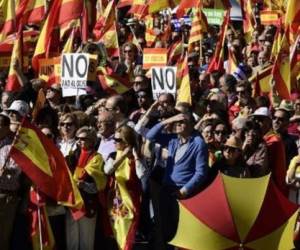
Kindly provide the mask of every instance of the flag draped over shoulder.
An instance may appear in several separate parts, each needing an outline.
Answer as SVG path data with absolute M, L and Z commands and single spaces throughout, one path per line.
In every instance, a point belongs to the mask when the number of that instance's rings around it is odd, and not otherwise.
M 43 134 L 38 128 L 31 124 L 25 119 L 22 123 L 15 142 L 12 147 L 10 155 L 23 171 L 32 181 L 37 188 L 45 194 L 61 204 L 67 206 L 78 209 L 82 209 L 83 205 L 83 201 L 77 187 L 74 182 L 70 173 L 68 167 L 62 154 L 52 141 Z

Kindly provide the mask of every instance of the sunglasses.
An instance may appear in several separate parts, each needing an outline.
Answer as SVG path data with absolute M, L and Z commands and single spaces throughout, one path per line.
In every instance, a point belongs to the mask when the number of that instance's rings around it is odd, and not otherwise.
M 224 147 L 224 151 L 233 152 L 237 151 L 238 149 L 232 147 L 226 146 Z
M 226 135 L 227 134 L 226 131 L 220 130 L 216 130 L 214 133 L 218 135 Z
M 274 116 L 273 119 L 273 120 L 277 120 L 283 122 L 285 119 L 282 117 L 278 117 Z
M 132 50 L 124 50 L 124 53 L 128 53 L 132 52 Z
M 87 141 L 89 139 L 86 137 L 76 137 L 76 140 L 83 141 Z
M 124 141 L 120 138 L 118 138 L 114 137 L 113 140 L 117 143 L 122 143 Z
M 60 123 L 60 126 L 64 127 L 63 126 L 69 127 L 73 126 L 73 123 L 69 122 L 68 124 L 67 122 L 65 123 L 61 122 L 63 123 Z

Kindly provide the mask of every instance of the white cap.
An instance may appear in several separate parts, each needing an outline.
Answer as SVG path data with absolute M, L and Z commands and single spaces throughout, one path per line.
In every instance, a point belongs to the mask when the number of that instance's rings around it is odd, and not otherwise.
M 256 109 L 254 113 L 253 112 L 252 116 L 260 116 L 267 117 L 271 119 L 271 114 L 270 110 L 266 107 L 261 107 L 257 109 Z
M 15 100 L 7 110 L 8 111 L 13 111 L 18 112 L 20 116 L 25 117 L 29 112 L 29 106 L 25 101 L 21 100 Z

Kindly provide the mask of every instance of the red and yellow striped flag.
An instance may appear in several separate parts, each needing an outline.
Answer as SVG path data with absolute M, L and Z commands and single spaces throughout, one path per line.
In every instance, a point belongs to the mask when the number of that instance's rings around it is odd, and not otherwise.
M 133 14 L 135 16 L 140 17 L 140 18 L 144 16 L 148 13 L 148 9 L 147 0 L 133 0 L 132 3 L 132 5 L 128 13 Z
M 22 71 L 23 67 L 23 62 L 22 55 L 23 57 L 22 48 L 22 31 L 21 31 L 16 34 L 16 39 L 13 48 L 10 64 L 9 72 L 7 80 L 7 84 L 5 86 L 5 90 L 8 91 L 17 91 L 21 89 L 21 83 L 20 83 L 15 70 L 15 66 L 19 67 Z
M 243 29 L 247 43 L 251 41 L 252 32 L 254 31 L 255 20 L 253 14 L 254 16 L 254 11 L 252 7 L 252 1 L 250 0 L 240 0 L 241 9 L 242 13 L 243 21 Z
M 103 42 L 106 48 L 107 52 L 110 57 L 119 57 L 120 53 L 120 49 L 119 48 L 117 31 L 116 27 L 116 23 L 114 22 L 110 28 L 105 32 L 100 40 L 101 41 Z
M 293 34 L 297 33 L 299 29 L 300 25 L 300 1 L 298 0 L 288 0 L 287 5 L 287 7 L 285 17 L 285 28 L 291 27 L 290 28 L 290 32 Z
M 183 68 L 179 69 L 178 69 L 181 73 L 180 79 L 181 79 L 180 87 L 179 87 L 177 95 L 177 103 L 181 102 L 185 102 L 188 103 L 192 105 L 191 89 L 190 84 L 189 74 L 188 61 L 187 52 L 184 58 L 184 59 L 184 60 L 181 66 Z
M 234 56 L 234 52 L 230 49 L 229 48 L 228 53 L 227 69 L 226 72 L 228 74 L 232 74 L 236 71 L 238 67 L 238 63 L 235 54 Z
M 42 133 L 39 128 L 31 124 L 25 119 L 22 123 L 15 141 L 11 150 L 10 155 L 23 171 L 31 180 L 38 189 L 42 192 L 56 201 L 60 204 L 81 210 L 83 206 L 83 202 L 79 190 L 74 182 L 63 155 L 53 142 Z
M 223 23 L 221 27 L 220 36 L 216 46 L 215 52 L 213 57 L 208 67 L 207 72 L 210 73 L 214 71 L 221 71 L 225 68 L 223 67 L 224 57 L 224 45 L 225 41 L 226 33 L 230 19 L 230 13 L 231 12 L 227 11 Z
M 7 36 L 8 35 L 14 32 L 16 32 L 17 28 L 17 26 L 15 18 L 16 15 L 15 10 L 16 9 L 15 2 L 14 0 L 1 0 L 0 3 L 0 42 L 4 41 Z
M 110 68 L 106 67 L 98 67 L 97 74 L 100 84 L 102 88 L 106 93 L 111 94 L 122 94 L 128 91 L 132 86 L 132 85 L 129 80 L 128 77 L 122 77 L 114 73 Z
M 277 91 L 279 96 L 284 99 L 290 99 L 291 87 L 291 74 L 290 53 L 289 31 L 289 29 L 288 28 L 282 38 L 281 43 L 280 50 L 277 56 L 272 70 L 273 78 L 275 81 L 275 88 Z
M 22 10 L 22 8 L 18 9 L 17 14 L 18 16 L 21 15 L 23 24 L 33 24 L 40 23 L 44 18 L 46 13 L 45 2 L 44 0 L 28 0 L 28 2 L 25 11 Z
M 182 0 L 179 5 L 177 9 L 176 14 L 178 18 L 182 17 L 185 13 L 186 9 L 196 7 L 200 4 L 200 0 Z
M 168 64 L 171 65 L 177 62 L 181 57 L 183 53 L 183 45 L 182 41 L 177 41 L 172 44 L 168 50 Z
M 112 25 L 114 25 L 115 21 L 115 2 L 114 0 L 109 2 L 104 11 L 103 15 L 99 17 L 94 27 L 93 31 L 94 37 L 95 35 L 96 40 L 100 40 L 105 33 L 110 29 L 111 29 Z
M 188 51 L 191 52 L 193 48 L 193 44 L 198 42 L 199 43 L 202 38 L 203 40 L 203 33 L 206 32 L 207 32 L 208 27 L 208 23 L 205 15 L 201 9 L 202 9 L 202 5 L 201 7 L 200 2 L 199 0 L 199 4 L 194 10 L 191 29 L 189 38 L 188 43 Z

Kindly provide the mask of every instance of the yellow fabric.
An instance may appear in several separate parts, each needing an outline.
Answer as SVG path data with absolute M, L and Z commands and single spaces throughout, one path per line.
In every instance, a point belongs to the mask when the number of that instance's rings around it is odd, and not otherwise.
M 44 215 L 46 219 L 47 220 L 43 223 L 46 223 L 46 228 L 47 232 L 48 240 L 47 244 L 43 244 L 42 250 L 54 250 L 55 248 L 55 240 L 54 238 L 52 229 L 50 225 L 47 213 L 45 206 L 44 206 L 40 208 L 41 214 L 41 215 L 45 214 Z M 35 225 L 35 231 L 31 233 L 32 246 L 33 250 L 41 250 L 40 243 L 39 229 L 38 222 Z M 34 213 L 38 213 L 37 211 Z
M 73 177 L 75 181 L 79 181 L 79 179 L 84 168 L 88 175 L 92 177 L 95 182 L 96 185 L 98 190 L 100 191 L 104 189 L 106 185 L 106 176 L 104 172 L 104 163 L 102 158 L 100 154 L 97 153 L 92 159 L 88 161 L 87 165 L 83 168 L 81 168 L 77 167 L 76 169 Z
M 128 158 L 126 158 L 118 167 L 115 172 L 115 188 L 111 191 L 115 193 L 111 195 L 111 199 L 113 199 L 109 201 L 109 213 L 111 220 L 111 225 L 117 242 L 120 250 L 125 248 L 128 233 L 133 222 L 136 218 L 136 209 L 133 203 L 132 198 L 125 184 L 130 181 L 131 177 L 130 175 L 131 171 Z M 117 159 L 119 158 L 122 152 L 117 150 Z
M 293 239 L 294 229 L 294 228 L 298 214 L 297 210 L 291 218 L 284 224 L 272 233 L 255 241 L 246 244 L 246 246 L 251 248 L 252 249 L 261 250 L 270 249 L 283 250 L 294 249 Z
M 17 60 L 18 61 L 19 67 L 23 68 L 22 67 L 22 63 L 21 56 L 22 54 L 20 48 L 21 50 L 21 43 L 19 35 L 18 37 L 14 38 L 16 39 L 13 48 L 12 55 L 10 63 L 9 74 L 9 76 L 16 75 L 16 73 L 14 69 L 14 64 Z
M 298 0 L 289 0 L 286 2 L 288 2 L 286 11 L 285 20 L 285 25 L 291 25 L 293 22 L 296 15 L 300 10 L 300 1 Z
M 183 206 L 179 202 L 179 221 L 176 235 L 170 242 L 170 244 L 187 249 L 196 250 L 213 250 L 226 249 L 237 245 L 235 242 L 222 236 L 204 224 Z
M 262 205 L 270 178 L 270 175 L 265 176 L 258 178 L 251 178 L 247 179 L 243 178 L 236 178 L 224 175 L 221 176 L 223 180 L 229 205 L 233 214 L 233 218 L 241 240 L 243 241 L 249 232 L 255 221 L 258 215 Z M 253 190 L 256 190 L 254 195 Z
M 188 69 L 187 58 L 187 54 L 182 65 L 182 72 L 183 70 L 182 78 L 179 90 L 178 91 L 177 99 L 177 103 L 182 102 L 186 102 L 190 104 L 192 104 L 191 92 L 189 76 Z
M 42 171 L 46 174 L 52 177 L 53 176 L 50 165 L 49 164 L 48 155 L 46 151 L 37 134 L 31 129 L 24 128 L 22 127 L 19 134 L 19 138 L 15 144 L 14 147 L 23 153 L 29 159 Z
M 5 23 L 13 20 L 14 18 L 15 20 L 15 9 L 16 9 L 14 0 L 0 0 L 0 26 Z M 7 34 L 3 32 L 2 33 L 0 28 L 0 30 L 0 42 L 4 41 L 7 35 Z

